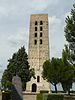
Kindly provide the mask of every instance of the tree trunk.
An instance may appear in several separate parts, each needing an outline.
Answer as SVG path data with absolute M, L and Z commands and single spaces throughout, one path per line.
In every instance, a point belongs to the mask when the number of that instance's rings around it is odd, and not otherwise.
M 70 95 L 70 90 L 68 90 L 68 95 Z
M 57 93 L 57 88 L 56 84 L 54 84 L 55 88 L 55 92 Z

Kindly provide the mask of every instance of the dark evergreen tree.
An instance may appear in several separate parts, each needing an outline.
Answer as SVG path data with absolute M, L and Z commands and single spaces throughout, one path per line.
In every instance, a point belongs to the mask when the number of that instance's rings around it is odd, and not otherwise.
M 72 86 L 73 80 L 74 82 L 75 80 L 74 81 L 75 78 L 74 79 L 75 75 L 71 74 L 71 73 L 75 73 L 75 70 L 74 72 L 75 68 L 73 71 L 73 67 L 75 66 L 75 4 L 74 4 L 72 9 L 71 10 L 70 16 L 67 16 L 66 21 L 65 19 L 66 24 L 65 28 L 64 32 L 65 30 L 65 36 L 67 41 L 69 45 L 69 50 L 70 54 L 69 59 L 65 62 L 69 61 L 68 66 L 67 64 L 68 67 L 72 66 L 71 70 L 70 68 L 70 74 L 69 75 L 72 75 L 70 79 L 69 78 L 69 77 L 66 77 L 69 79 L 66 80 L 66 84 L 68 81 L 68 85 L 67 84 L 64 86 L 68 86 L 68 90 L 70 90 L 70 89 Z M 67 52 L 66 53 L 67 55 Z M 64 56 L 64 58 L 65 58 L 65 57 Z M 68 69 L 68 68 L 67 67 L 67 69 Z M 67 75 L 68 76 L 68 73 Z
M 12 81 L 12 77 L 16 75 L 16 74 L 20 77 L 22 82 L 22 87 L 24 91 L 26 88 L 26 82 L 28 82 L 33 75 L 34 77 L 35 72 L 34 74 L 34 69 L 30 69 L 30 65 L 29 67 L 27 52 L 26 54 L 24 46 L 23 47 L 20 47 L 22 48 L 18 50 L 18 52 L 13 54 L 12 58 L 8 60 L 9 64 L 8 62 L 7 68 L 4 72 L 2 77 L 2 81 L 1 81 L 3 86 L 6 87 L 4 88 L 11 86 L 7 83 L 11 83 Z
M 68 41 L 70 50 L 71 52 L 71 63 L 73 63 L 74 65 L 75 59 L 75 3 L 73 6 L 73 9 L 71 9 L 71 15 L 69 17 L 68 15 L 65 21 L 66 22 L 65 33 L 66 40 Z

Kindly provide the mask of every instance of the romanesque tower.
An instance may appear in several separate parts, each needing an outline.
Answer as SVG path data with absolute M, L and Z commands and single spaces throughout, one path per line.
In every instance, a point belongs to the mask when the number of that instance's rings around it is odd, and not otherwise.
M 27 83 L 27 87 L 26 91 L 31 92 L 39 92 L 41 90 L 49 90 L 50 92 L 50 86 L 48 82 L 45 81 L 47 80 L 43 80 L 42 75 L 42 73 L 41 75 L 43 69 L 42 68 L 44 61 L 47 61 L 45 60 L 49 59 L 49 46 L 48 31 L 48 14 L 33 14 L 32 16 L 31 14 L 30 21 L 30 25 L 29 38 L 29 42 L 28 55 L 28 59 L 30 66 L 30 67 L 35 69 L 35 75 L 36 79 L 32 78 L 30 82 Z

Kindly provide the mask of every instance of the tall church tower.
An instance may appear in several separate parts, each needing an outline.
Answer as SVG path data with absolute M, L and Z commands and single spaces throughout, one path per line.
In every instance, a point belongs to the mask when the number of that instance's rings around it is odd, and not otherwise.
M 46 90 L 50 91 L 50 86 L 48 82 L 45 81 L 47 80 L 43 80 L 42 76 L 43 64 L 48 58 L 49 60 L 49 46 L 48 31 L 48 14 L 33 14 L 32 16 L 31 14 L 30 21 L 30 26 L 29 37 L 29 41 L 28 56 L 28 60 L 31 68 L 34 68 L 35 72 L 35 75 L 36 79 L 32 78 L 30 82 L 27 83 L 27 87 L 26 91 L 31 92 L 39 92 L 41 90 Z

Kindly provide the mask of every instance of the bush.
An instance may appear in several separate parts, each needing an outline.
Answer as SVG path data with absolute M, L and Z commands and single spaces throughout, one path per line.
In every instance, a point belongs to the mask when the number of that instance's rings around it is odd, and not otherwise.
M 49 94 L 47 100 L 63 100 L 64 98 L 64 96 L 62 95 L 55 95 L 51 94 L 50 96 Z
M 57 93 L 65 93 L 65 91 L 57 91 Z M 56 91 L 51 91 L 52 93 L 56 93 Z
M 47 100 L 48 92 L 50 91 L 44 90 L 40 90 L 40 92 L 41 93 L 37 94 L 37 100 Z
M 41 93 L 37 95 L 37 100 L 64 100 L 64 95 L 62 95 L 50 94 L 51 95 Z
M 43 94 L 39 93 L 41 94 L 37 94 L 37 100 L 43 100 Z
M 49 93 L 49 91 L 47 90 L 40 90 L 40 93 Z
M 2 100 L 10 100 L 11 98 L 11 91 L 4 91 L 6 92 L 2 92 Z

